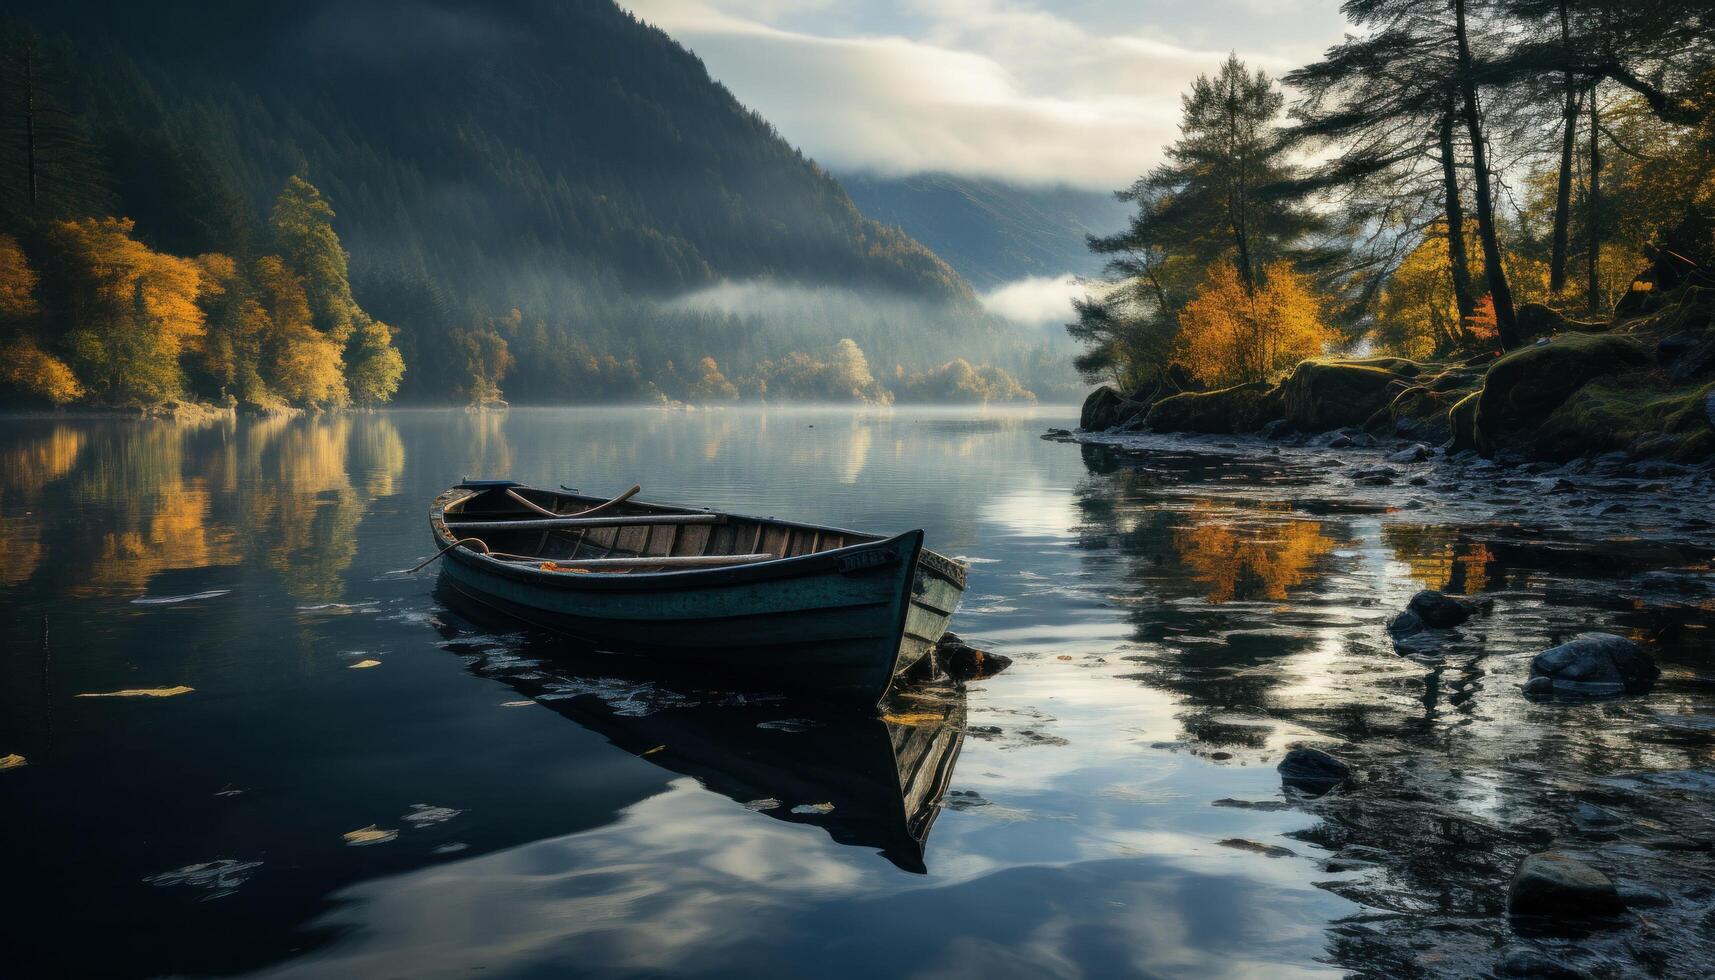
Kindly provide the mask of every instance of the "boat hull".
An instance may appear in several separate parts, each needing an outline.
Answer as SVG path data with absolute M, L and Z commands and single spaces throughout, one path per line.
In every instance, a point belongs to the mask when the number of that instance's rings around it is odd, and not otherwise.
M 511 574 L 468 552 L 450 552 L 442 576 L 459 594 L 535 627 L 566 635 L 597 647 L 647 655 L 715 673 L 729 674 L 873 705 L 883 697 L 904 657 L 902 635 L 916 607 L 911 603 L 922 536 L 915 531 L 840 555 L 832 553 L 773 563 L 766 576 L 708 572 L 628 577 L 617 582 L 585 576 Z

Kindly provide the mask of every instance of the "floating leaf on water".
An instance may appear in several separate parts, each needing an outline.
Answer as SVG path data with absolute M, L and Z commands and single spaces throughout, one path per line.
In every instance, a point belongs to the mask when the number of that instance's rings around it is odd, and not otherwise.
M 667 746 L 663 744 L 649 749 L 640 754 L 642 756 L 648 756 L 665 750 Z
M 0 771 L 18 768 L 27 765 L 27 761 L 24 756 L 15 753 L 0 757 Z
M 75 696 L 79 698 L 134 697 L 167 698 L 193 692 L 194 688 L 187 686 L 180 685 L 171 687 L 143 689 L 127 689 L 110 692 L 102 692 L 82 693 Z
M 345 833 L 342 840 L 349 846 L 365 846 L 373 844 L 389 842 L 397 838 L 398 831 L 394 829 L 382 829 L 372 824 L 367 827 Z
M 763 812 L 779 808 L 783 804 L 779 800 L 771 798 L 765 798 L 750 801 L 743 804 L 746 809 L 758 812 Z
M 229 896 L 262 865 L 261 861 L 242 862 L 232 859 L 222 859 L 214 861 L 196 864 L 143 878 L 142 882 L 158 887 L 187 887 L 204 889 L 210 892 L 200 900 L 209 901 Z
M 455 853 L 467 849 L 469 845 L 463 842 L 451 842 L 434 847 L 431 851 L 432 854 L 446 854 Z
M 901 713 L 887 713 L 882 716 L 882 720 L 889 724 L 902 725 L 910 727 L 937 727 L 946 722 L 946 717 L 943 713 L 931 712 L 905 712 Z
M 231 594 L 232 590 L 212 590 L 188 595 L 155 597 L 140 597 L 132 600 L 132 604 L 144 606 L 163 606 L 222 597 Z
M 380 666 L 382 662 L 378 660 L 367 658 L 348 665 L 348 669 L 365 669 Z
M 809 815 L 823 815 L 833 812 L 836 807 L 830 802 L 819 803 L 794 806 L 790 812 L 794 814 Z
M 445 822 L 461 814 L 463 810 L 417 803 L 411 805 L 410 811 L 402 815 L 400 819 L 418 829 Z
M 347 603 L 331 602 L 299 606 L 295 610 L 301 613 L 322 613 L 338 615 L 354 612 L 378 612 L 379 600 L 364 600 L 356 603 Z

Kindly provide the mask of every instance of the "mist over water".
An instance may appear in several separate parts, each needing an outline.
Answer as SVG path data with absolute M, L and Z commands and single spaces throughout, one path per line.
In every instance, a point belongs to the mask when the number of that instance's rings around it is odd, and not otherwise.
M 1703 833 L 1715 705 L 1697 665 L 1709 652 L 1707 606 L 1654 602 L 1652 585 L 1708 567 L 1708 549 L 1658 540 L 1606 540 L 1355 501 L 1313 462 L 1210 447 L 1133 456 L 1039 440 L 1043 428 L 1073 424 L 1071 407 L 1015 411 L 906 407 L 672 412 L 626 409 L 415 411 L 191 426 L 66 418 L 10 419 L 0 431 L 0 639 L 0 758 L 0 834 L 19 842 L 7 882 L 19 896 L 3 959 L 27 973 L 461 974 L 736 975 L 780 969 L 829 975 L 1474 975 L 1517 942 L 1498 907 L 1516 857 L 1552 838 L 1633 883 L 1689 896 L 1707 856 L 1662 842 Z M 884 721 L 588 655 L 450 606 L 408 568 L 431 553 L 425 513 L 431 496 L 468 475 L 609 493 L 640 482 L 644 498 L 887 531 L 924 527 L 930 547 L 971 561 L 970 586 L 952 627 L 972 643 L 1015 659 L 1007 672 L 896 710 L 904 729 L 954 745 L 950 779 L 918 854 L 905 838 Z M 1517 693 L 1529 654 L 1589 627 L 1656 637 L 1664 677 L 1642 698 L 1583 705 L 1532 705 Z M 1430 663 L 1395 655 L 1381 624 L 1422 586 L 1494 597 L 1498 612 L 1469 626 L 1479 651 Z M 1692 899 L 1656 911 L 1660 925 L 1578 942 L 1588 966 L 1633 945 L 1684 976 L 1711 962 Z M 1289 744 L 1332 747 L 1361 771 L 1359 788 L 1313 799 L 1283 791 L 1273 766 Z M 1620 830 L 1585 834 L 1571 819 L 1580 800 L 1618 815 Z

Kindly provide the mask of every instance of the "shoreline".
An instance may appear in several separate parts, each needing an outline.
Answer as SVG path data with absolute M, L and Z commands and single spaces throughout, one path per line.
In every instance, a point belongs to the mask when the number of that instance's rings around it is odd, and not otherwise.
M 1297 494 L 1293 485 L 1261 486 L 1248 482 L 1232 484 L 1232 496 L 1273 495 L 1290 503 L 1309 502 L 1374 513 L 1396 521 L 1418 515 L 1425 521 L 1513 524 L 1614 539 L 1629 538 L 1669 544 L 1715 548 L 1715 523 L 1701 502 L 1715 497 L 1715 465 L 1629 459 L 1623 451 L 1561 463 L 1530 461 L 1509 465 L 1465 451 L 1450 454 L 1409 440 L 1338 430 L 1295 442 L 1272 441 L 1260 435 L 1209 435 L 1143 432 L 1051 430 L 1040 438 L 1146 458 L 1152 455 L 1193 455 L 1288 463 L 1313 480 L 1314 494 Z M 1351 442 L 1336 448 L 1328 444 L 1342 438 Z M 1199 495 L 1212 496 L 1204 486 Z

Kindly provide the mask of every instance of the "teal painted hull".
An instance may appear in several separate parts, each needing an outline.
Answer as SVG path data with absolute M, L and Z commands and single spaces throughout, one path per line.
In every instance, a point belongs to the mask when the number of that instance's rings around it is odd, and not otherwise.
M 886 695 L 895 677 L 923 659 L 945 631 L 963 585 L 963 567 L 922 549 L 923 532 L 914 530 L 890 538 L 776 522 L 765 525 L 830 539 L 837 533 L 839 546 L 751 564 L 681 571 L 637 571 L 632 574 L 577 574 L 459 547 L 446 552 L 441 581 L 461 596 L 537 628 L 568 636 L 594 647 L 670 661 L 715 676 L 744 677 L 772 686 L 813 692 L 822 697 L 874 706 Z M 430 516 L 437 543 L 446 547 L 458 533 L 439 506 Z M 644 515 L 669 509 L 637 504 Z

